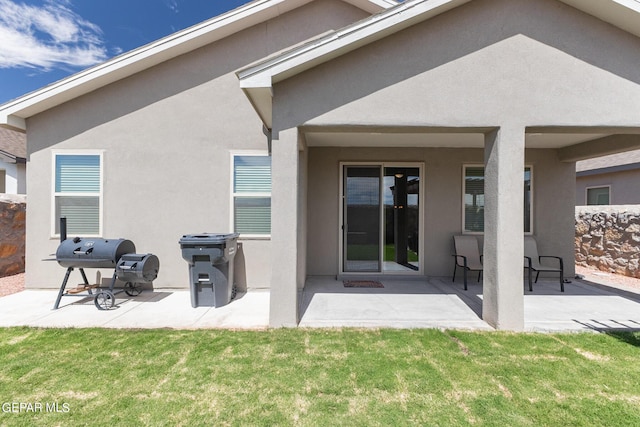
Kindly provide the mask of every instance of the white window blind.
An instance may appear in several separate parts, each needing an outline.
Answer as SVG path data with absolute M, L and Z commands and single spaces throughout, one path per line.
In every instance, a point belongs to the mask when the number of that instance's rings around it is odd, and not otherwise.
M 55 154 L 55 216 L 54 220 L 55 228 L 55 234 L 59 234 L 59 217 L 67 217 L 67 233 L 71 235 L 82 236 L 100 235 L 101 165 L 100 155 Z
M 271 157 L 264 155 L 235 155 L 234 160 L 233 196 L 234 202 L 234 228 L 237 233 L 248 235 L 269 235 L 271 231 Z

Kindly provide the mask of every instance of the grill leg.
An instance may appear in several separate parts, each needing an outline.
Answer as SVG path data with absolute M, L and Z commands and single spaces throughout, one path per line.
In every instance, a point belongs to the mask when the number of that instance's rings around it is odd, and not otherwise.
M 117 272 L 116 274 L 115 270 L 110 284 L 110 285 L 109 289 L 112 293 L 116 282 L 117 276 Z
M 70 274 L 73 270 L 73 268 L 69 267 L 65 275 L 63 282 L 61 286 L 53 309 L 57 309 L 59 308 L 59 304 L 64 293 Z M 84 275 L 84 271 L 83 273 L 83 277 Z
M 79 270 L 83 279 L 85 286 L 89 286 L 89 283 L 83 268 L 79 268 Z M 91 295 L 93 294 L 91 289 L 88 289 L 88 294 Z

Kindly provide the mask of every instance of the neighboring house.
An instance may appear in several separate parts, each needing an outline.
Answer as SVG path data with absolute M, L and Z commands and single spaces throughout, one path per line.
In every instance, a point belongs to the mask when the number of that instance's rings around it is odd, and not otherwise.
M 577 162 L 576 167 L 576 205 L 619 205 L 640 204 L 640 150 L 625 152 Z
M 26 194 L 26 136 L 24 133 L 0 127 L 0 194 Z
M 155 287 L 188 287 L 188 272 L 177 241 L 184 233 L 239 231 L 241 248 L 235 264 L 240 287 L 270 287 L 272 326 L 294 326 L 299 320 L 299 295 L 309 275 L 370 278 L 448 276 L 452 270 L 452 235 L 466 233 L 477 235 L 484 247 L 483 319 L 501 330 L 524 328 L 523 234 L 534 234 L 542 251 L 564 256 L 566 275 L 573 275 L 574 239 L 575 161 L 640 147 L 640 3 L 616 0 L 411 0 L 398 4 L 380 0 L 260 0 L 121 56 L 0 107 L 0 124 L 25 130 L 29 138 L 29 199 L 33 207 L 27 221 L 27 287 L 57 287 L 64 271 L 54 263 L 41 261 L 57 249 L 57 217 L 67 215 L 71 234 L 130 238 L 141 252 L 157 253 L 163 265 Z

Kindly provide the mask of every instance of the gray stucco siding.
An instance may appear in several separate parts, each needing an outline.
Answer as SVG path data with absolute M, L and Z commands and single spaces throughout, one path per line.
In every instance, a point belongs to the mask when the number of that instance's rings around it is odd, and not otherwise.
M 160 260 L 160 274 L 154 283 L 156 287 L 188 287 L 187 263 L 182 259 L 178 241 L 183 233 L 229 232 L 231 211 L 231 152 L 249 150 L 266 152 L 267 144 L 260 120 L 239 87 L 235 70 L 274 52 L 328 30 L 338 28 L 366 16 L 365 12 L 337 0 L 314 2 L 271 20 L 97 90 L 28 119 L 29 195 L 30 210 L 27 220 L 27 287 L 55 288 L 60 286 L 65 271 L 54 262 L 42 262 L 54 252 L 59 241 L 51 236 L 52 176 L 52 154 L 54 150 L 102 150 L 104 160 L 103 181 L 103 237 L 132 239 L 138 252 L 157 254 Z M 255 288 L 269 287 L 271 272 L 271 240 L 244 239 L 236 261 L 238 286 Z M 101 271 L 103 277 L 110 277 L 112 271 Z

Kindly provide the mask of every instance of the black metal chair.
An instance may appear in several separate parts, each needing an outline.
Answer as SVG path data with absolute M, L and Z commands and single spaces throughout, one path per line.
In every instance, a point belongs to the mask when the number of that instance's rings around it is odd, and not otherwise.
M 561 292 L 564 292 L 564 276 L 563 259 L 557 256 L 543 255 L 539 255 L 538 252 L 536 240 L 530 236 L 525 236 L 524 241 L 524 250 L 525 266 L 528 270 L 528 279 L 529 291 L 533 291 L 532 284 L 532 272 L 535 271 L 536 273 L 535 283 L 537 283 L 540 272 L 554 272 L 559 274 L 559 279 Z M 556 259 L 558 262 L 558 267 L 551 265 L 542 263 L 542 259 Z
M 464 290 L 467 290 L 467 271 L 478 271 L 478 282 L 479 282 L 483 271 L 482 260 L 479 252 L 477 240 L 475 236 L 467 235 L 461 235 L 457 236 L 453 236 L 455 253 L 453 256 L 455 257 L 453 277 L 453 282 L 455 282 L 456 271 L 458 267 L 463 268 L 464 286 Z

